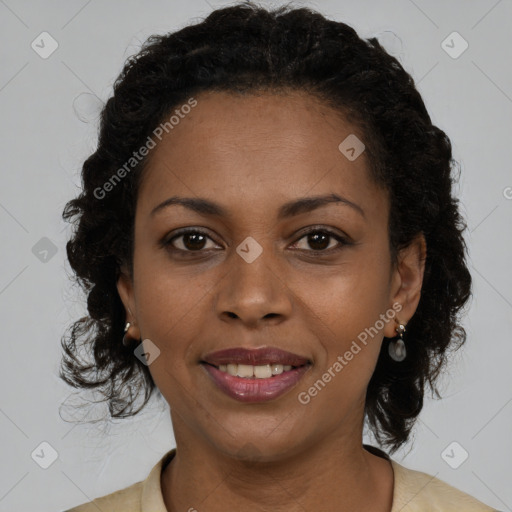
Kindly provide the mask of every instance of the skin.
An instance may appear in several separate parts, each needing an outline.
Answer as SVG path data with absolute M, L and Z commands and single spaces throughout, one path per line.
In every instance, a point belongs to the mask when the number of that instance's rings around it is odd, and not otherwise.
M 298 392 L 307 391 L 367 327 L 398 302 L 402 308 L 396 317 L 404 324 L 413 316 L 419 301 L 424 270 L 425 242 L 421 236 L 399 254 L 396 266 L 391 260 L 387 228 L 389 211 L 388 194 L 371 179 L 365 152 L 350 162 L 337 147 L 351 133 L 364 141 L 364 135 L 335 111 L 307 93 L 240 95 L 210 91 L 196 96 L 198 105 L 153 148 L 139 191 L 136 211 L 133 277 L 125 269 L 118 282 L 118 290 L 126 310 L 130 338 L 151 340 L 162 352 L 149 366 L 153 379 L 169 405 L 178 453 L 161 475 L 163 497 L 168 511 L 196 509 L 202 512 L 233 510 L 312 511 L 352 510 L 390 512 L 393 498 L 393 471 L 389 462 L 362 449 L 365 392 L 376 364 L 383 336 L 395 337 L 396 321 L 387 321 L 384 327 L 306 406 L 297 401 Z M 215 386 L 199 362 L 207 352 L 239 346 L 254 348 L 275 346 L 309 358 L 314 363 L 294 389 L 270 402 L 245 404 L 228 397 Z M 365 214 L 344 203 L 333 203 L 279 221 L 277 211 L 284 202 L 334 192 L 359 206 Z M 152 216 L 150 211 L 171 196 L 206 198 L 223 206 L 230 214 L 222 217 L 201 214 L 175 204 Z M 248 264 L 235 250 L 250 235 L 264 250 L 256 260 Z M 181 235 L 165 248 L 158 244 L 184 226 L 206 230 L 208 238 L 196 240 Z M 346 245 L 331 237 L 316 244 L 302 232 L 315 224 L 321 235 L 327 229 L 350 240 Z

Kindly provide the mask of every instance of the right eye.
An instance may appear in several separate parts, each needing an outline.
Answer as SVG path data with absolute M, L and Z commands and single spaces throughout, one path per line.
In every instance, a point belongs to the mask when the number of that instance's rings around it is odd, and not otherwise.
M 173 251 L 190 252 L 202 252 L 203 249 L 211 249 L 215 247 L 204 247 L 208 240 L 213 241 L 205 232 L 196 228 L 189 228 L 178 231 L 169 239 L 163 241 L 162 245 L 169 248 Z

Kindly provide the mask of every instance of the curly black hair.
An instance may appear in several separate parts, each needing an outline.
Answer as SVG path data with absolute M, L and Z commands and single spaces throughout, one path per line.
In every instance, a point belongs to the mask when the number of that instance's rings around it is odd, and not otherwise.
M 305 91 L 325 102 L 362 130 L 373 179 L 387 190 L 390 203 L 389 232 L 390 251 L 395 262 L 399 250 L 409 245 L 418 234 L 423 234 L 428 248 L 420 303 L 407 328 L 407 359 L 400 363 L 389 358 L 386 338 L 366 394 L 365 417 L 378 442 L 394 451 L 408 440 L 413 425 L 422 408 L 427 386 L 439 397 L 435 382 L 446 362 L 448 351 L 458 349 L 467 338 L 458 318 L 471 293 L 471 277 L 466 264 L 466 246 L 462 234 L 466 227 L 452 190 L 455 179 L 450 139 L 433 124 L 412 78 L 395 58 L 387 53 L 375 37 L 362 40 L 351 26 L 333 21 L 308 8 L 281 7 L 271 10 L 247 2 L 213 11 L 203 21 L 170 34 L 150 36 L 138 54 L 129 58 L 114 85 L 113 94 L 102 110 L 97 150 L 82 165 L 82 193 L 66 204 L 62 217 L 76 227 L 67 245 L 67 255 L 77 281 L 87 295 L 88 316 L 79 319 L 66 332 L 61 342 L 64 350 L 59 376 L 72 387 L 98 389 L 108 402 L 111 417 L 133 416 L 143 408 L 156 388 L 147 366 L 122 344 L 125 310 L 115 286 L 123 264 L 133 273 L 134 219 L 138 188 L 147 157 L 142 159 L 108 194 L 98 192 L 175 108 L 203 91 L 225 91 L 238 94 L 272 91 Z M 88 344 L 90 361 L 80 360 L 76 349 Z M 134 411 L 134 399 L 144 392 L 143 404 Z

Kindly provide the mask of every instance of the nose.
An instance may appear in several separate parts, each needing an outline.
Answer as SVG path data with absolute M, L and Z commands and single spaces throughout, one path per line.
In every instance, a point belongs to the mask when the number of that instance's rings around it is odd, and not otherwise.
M 250 328 L 280 323 L 290 316 L 293 308 L 292 292 L 286 285 L 284 271 L 280 272 L 275 258 L 270 249 L 265 249 L 254 261 L 249 262 L 234 252 L 229 262 L 230 268 L 228 272 L 220 282 L 216 300 L 216 311 L 221 320 L 228 322 L 240 322 Z

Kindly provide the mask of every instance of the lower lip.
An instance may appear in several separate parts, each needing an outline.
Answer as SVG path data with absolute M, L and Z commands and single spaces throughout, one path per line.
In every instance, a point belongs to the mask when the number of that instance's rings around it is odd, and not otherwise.
M 250 403 L 270 401 L 279 397 L 292 389 L 309 369 L 310 365 L 302 366 L 269 378 L 260 379 L 256 378 L 247 378 L 230 375 L 209 364 L 202 364 L 219 389 L 232 398 L 241 402 Z

